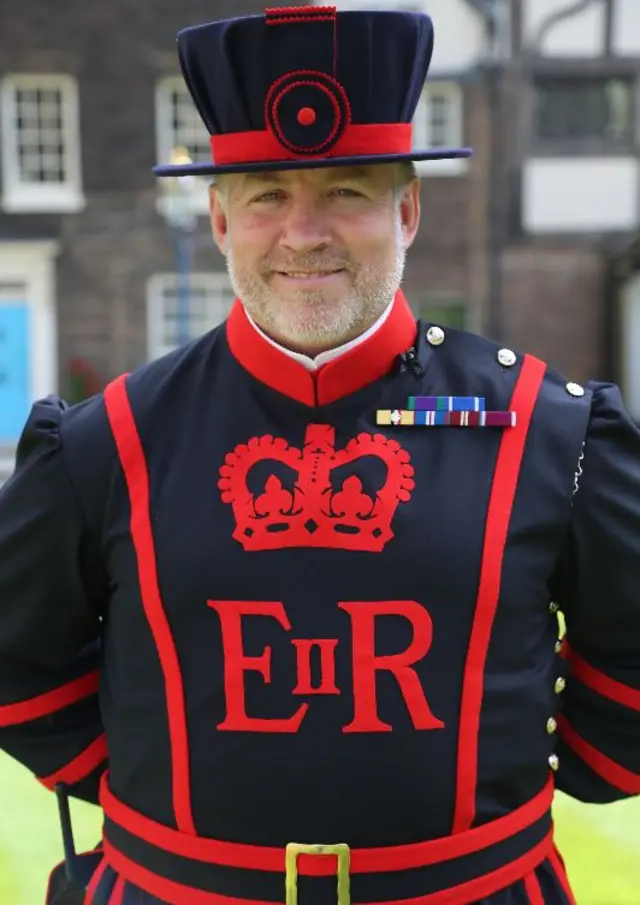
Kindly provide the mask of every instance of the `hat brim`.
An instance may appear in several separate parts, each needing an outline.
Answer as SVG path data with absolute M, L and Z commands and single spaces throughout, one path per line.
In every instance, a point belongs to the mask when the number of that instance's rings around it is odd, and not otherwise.
M 402 162 L 434 161 L 445 159 L 459 159 L 468 158 L 473 155 L 473 148 L 440 148 L 433 150 L 419 150 L 405 154 L 383 155 L 361 155 L 348 157 L 296 159 L 260 161 L 240 164 L 217 165 L 205 162 L 179 165 L 158 165 L 153 168 L 153 172 L 157 177 L 200 176 L 254 172 L 267 170 L 274 171 L 368 165 Z

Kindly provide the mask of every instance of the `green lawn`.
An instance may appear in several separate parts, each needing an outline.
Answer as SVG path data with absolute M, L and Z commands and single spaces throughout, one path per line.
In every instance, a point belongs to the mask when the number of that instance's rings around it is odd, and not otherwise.
M 0 905 L 43 905 L 49 872 L 61 859 L 61 842 L 58 828 L 57 805 L 54 795 L 42 787 L 20 766 L 0 752 L 0 896 Z M 93 848 L 100 839 L 100 809 L 78 802 L 73 802 L 73 816 L 78 848 Z
M 559 795 L 555 807 L 558 846 L 565 858 L 574 887 L 578 905 L 640 905 L 640 799 L 602 807 L 585 806 Z M 0 753 L 0 905 L 43 905 L 48 871 L 62 858 L 55 797 L 40 786 L 17 764 Z M 100 813 L 98 809 L 74 802 L 73 815 L 79 849 L 93 847 L 98 840 L 100 831 Z

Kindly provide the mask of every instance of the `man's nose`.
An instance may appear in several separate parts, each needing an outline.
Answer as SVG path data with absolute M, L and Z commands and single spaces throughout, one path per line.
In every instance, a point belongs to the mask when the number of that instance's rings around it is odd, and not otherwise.
M 321 205 L 308 198 L 304 200 L 293 200 L 290 204 L 286 213 L 280 240 L 280 244 L 284 247 L 299 253 L 331 245 L 331 231 L 325 214 Z

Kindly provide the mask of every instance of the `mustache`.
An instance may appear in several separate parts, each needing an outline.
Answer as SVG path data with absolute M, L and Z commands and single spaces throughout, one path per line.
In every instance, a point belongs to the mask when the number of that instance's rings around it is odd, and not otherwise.
M 262 269 L 264 273 L 294 271 L 320 271 L 353 270 L 353 262 L 344 256 L 328 258 L 326 255 L 322 256 L 315 255 L 300 255 L 293 258 L 280 259 L 270 258 L 264 260 Z

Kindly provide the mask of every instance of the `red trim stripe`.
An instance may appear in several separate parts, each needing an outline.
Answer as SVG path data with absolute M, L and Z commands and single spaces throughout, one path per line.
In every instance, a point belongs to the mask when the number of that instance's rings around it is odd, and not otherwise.
M 533 872 L 524 878 L 524 888 L 530 905 L 545 905 L 545 904 L 539 880 L 535 872 Z
M 99 865 L 93 874 L 88 885 L 85 893 L 83 905 L 93 905 L 96 892 L 105 874 L 108 865 L 106 859 L 103 858 Z
M 533 870 L 548 857 L 553 845 L 552 831 L 544 840 L 524 855 L 507 865 L 478 878 L 438 892 L 399 901 L 388 901 L 376 905 L 466 905 L 494 894 L 518 881 Z M 170 905 L 183 905 L 187 902 L 191 905 L 274 905 L 257 900 L 241 899 L 195 889 L 161 877 L 138 865 L 123 855 L 109 842 L 105 840 L 105 854 L 112 868 L 133 884 Z
M 576 903 L 570 884 L 563 859 L 555 846 L 549 858 L 549 862 L 558 882 L 567 898 L 568 905 L 576 905 Z
M 285 147 L 271 131 L 253 131 L 211 136 L 210 141 L 214 165 L 222 166 L 251 163 L 263 163 L 266 170 L 269 162 L 296 160 L 311 160 L 317 158 L 336 158 L 340 157 L 407 154 L 411 153 L 413 145 L 413 124 L 399 123 L 400 124 L 349 125 L 335 144 L 330 149 L 314 154 L 299 153 Z
M 49 716 L 97 693 L 99 689 L 99 671 L 94 671 L 65 685 L 22 702 L 0 706 L 0 728 L 27 723 L 45 716 Z
M 567 646 L 567 654 L 571 669 L 571 676 L 577 679 L 583 684 L 602 696 L 631 709 L 640 712 L 640 691 L 611 678 L 591 665 Z
M 558 729 L 559 735 L 567 746 L 582 759 L 585 764 L 595 773 L 615 788 L 628 795 L 640 795 L 640 775 L 628 770 L 601 752 L 589 743 L 576 732 L 565 717 L 558 718 Z
M 545 364 L 532 356 L 525 355 L 509 408 L 517 413 L 516 427 L 503 432 L 497 459 L 488 508 L 476 608 L 464 673 L 458 744 L 456 799 L 452 832 L 457 833 L 467 830 L 472 824 L 476 813 L 476 788 L 478 764 L 478 741 L 484 682 L 484 672 L 491 634 L 499 600 L 503 560 L 514 498 L 530 423 L 546 368 Z
M 121 905 L 124 901 L 124 897 L 126 882 L 120 875 L 116 880 L 109 900 L 108 905 Z
M 189 747 L 182 673 L 175 644 L 164 608 L 159 588 L 154 541 L 150 515 L 149 475 L 143 449 L 129 401 L 126 388 L 126 375 L 122 375 L 106 387 L 104 395 L 107 412 L 129 493 L 131 510 L 130 528 L 137 559 L 140 590 L 144 611 L 156 645 L 164 678 L 171 751 L 174 814 L 178 828 L 185 833 L 196 834 L 191 802 Z
M 39 782 L 52 792 L 58 783 L 63 783 L 71 786 L 85 779 L 103 763 L 107 761 L 108 757 L 107 739 L 105 734 L 102 734 L 94 741 L 71 762 L 50 776 L 40 778 Z
M 553 781 L 549 780 L 545 788 L 526 804 L 507 815 L 459 835 L 407 845 L 352 850 L 350 868 L 352 873 L 369 873 L 392 872 L 422 867 L 466 856 L 490 847 L 512 837 L 541 819 L 550 809 L 554 793 Z M 197 861 L 235 868 L 280 872 L 285 868 L 285 849 L 281 848 L 243 844 L 186 835 L 156 822 L 132 809 L 117 799 L 109 789 L 107 774 L 101 778 L 100 803 L 106 816 L 129 833 L 162 850 Z M 336 872 L 332 859 L 301 855 L 298 861 L 299 874 L 309 876 L 326 876 Z

